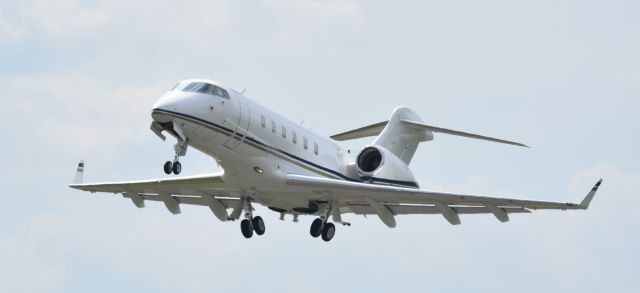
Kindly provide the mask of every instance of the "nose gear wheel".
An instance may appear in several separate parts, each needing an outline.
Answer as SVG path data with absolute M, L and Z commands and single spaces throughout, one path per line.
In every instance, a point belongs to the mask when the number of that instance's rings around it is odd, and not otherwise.
M 188 149 L 188 144 L 187 140 L 182 140 L 184 139 L 179 138 L 177 143 L 174 146 L 175 156 L 173 161 L 166 161 L 163 167 L 164 172 L 168 175 L 172 173 L 176 175 L 180 174 L 182 167 L 180 161 L 179 163 L 179 158 L 186 155 L 187 147 Z
M 178 161 L 176 161 L 173 165 L 172 170 L 175 175 L 176 175 L 180 174 L 181 170 L 181 163 Z

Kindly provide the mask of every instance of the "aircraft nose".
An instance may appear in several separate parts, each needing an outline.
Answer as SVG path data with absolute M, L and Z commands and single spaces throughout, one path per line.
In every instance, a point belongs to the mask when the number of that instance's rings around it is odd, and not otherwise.
M 164 123 L 168 122 L 172 120 L 171 113 L 178 113 L 180 110 L 179 104 L 179 100 L 174 94 L 168 93 L 157 101 L 152 108 L 152 119 L 159 123 Z
M 184 94 L 175 92 L 168 92 L 157 101 L 153 106 L 153 111 L 177 112 L 181 111 L 183 107 L 182 106 L 187 98 Z
M 179 103 L 170 97 L 163 97 L 154 104 L 153 108 L 154 112 L 156 110 L 170 111 L 175 112 L 178 110 L 177 104 Z

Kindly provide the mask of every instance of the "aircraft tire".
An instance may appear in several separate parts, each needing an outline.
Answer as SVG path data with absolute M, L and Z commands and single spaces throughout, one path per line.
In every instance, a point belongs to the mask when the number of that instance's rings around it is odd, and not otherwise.
M 181 170 L 181 164 L 180 162 L 177 162 L 173 163 L 173 165 L 172 170 L 175 175 L 176 175 L 180 174 Z
M 321 235 L 322 231 L 322 221 L 319 217 L 312 222 L 310 229 L 310 233 L 312 237 L 316 238 Z
M 266 228 L 263 219 L 259 216 L 257 216 L 252 219 L 253 228 L 257 235 L 263 235 L 265 232 Z
M 242 233 L 245 238 L 251 238 L 253 235 L 253 229 L 249 220 L 245 219 L 243 220 L 242 220 L 240 224 Z
M 334 237 L 335 233 L 335 225 L 332 223 L 326 223 L 322 229 L 322 239 L 327 242 L 331 240 Z
M 171 161 L 166 161 L 166 163 L 164 165 L 164 171 L 167 175 L 171 174 L 173 169 L 172 170 L 173 166 L 173 165 Z

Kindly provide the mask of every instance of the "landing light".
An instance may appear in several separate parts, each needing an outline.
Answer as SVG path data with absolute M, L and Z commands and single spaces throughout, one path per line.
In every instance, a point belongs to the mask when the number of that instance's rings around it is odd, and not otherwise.
M 253 169 L 256 173 L 261 174 L 263 173 L 263 170 L 259 167 L 255 166 L 257 167 L 254 167 Z

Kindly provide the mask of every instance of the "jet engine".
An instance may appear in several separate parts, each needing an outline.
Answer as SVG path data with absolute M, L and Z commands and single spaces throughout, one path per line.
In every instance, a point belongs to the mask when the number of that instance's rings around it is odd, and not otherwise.
M 386 149 L 376 145 L 364 148 L 357 157 L 356 162 L 358 173 L 361 179 L 372 183 L 401 186 L 406 187 L 418 187 L 417 183 L 409 167 L 398 157 Z

